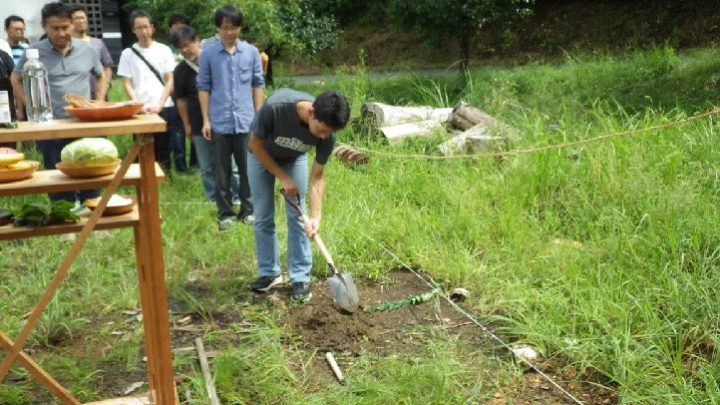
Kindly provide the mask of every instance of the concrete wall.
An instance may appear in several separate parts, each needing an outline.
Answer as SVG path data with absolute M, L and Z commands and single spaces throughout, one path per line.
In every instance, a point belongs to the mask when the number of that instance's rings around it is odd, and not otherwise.
M 23 18 L 26 24 L 26 36 L 32 43 L 37 42 L 39 38 L 43 33 L 41 22 L 41 15 L 40 11 L 44 5 L 52 1 L 44 0 L 24 0 L 20 1 L 14 0 L 0 0 L 0 18 L 2 21 L 2 32 L 1 37 L 6 38 L 4 27 L 4 21 L 7 16 L 12 15 L 17 15 Z

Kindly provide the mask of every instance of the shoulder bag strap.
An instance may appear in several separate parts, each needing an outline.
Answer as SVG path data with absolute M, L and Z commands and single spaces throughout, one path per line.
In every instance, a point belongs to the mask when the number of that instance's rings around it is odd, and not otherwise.
M 156 68 L 151 64 L 148 61 L 134 46 L 129 47 L 147 66 L 154 74 L 163 86 L 165 85 L 164 81 L 162 77 Z

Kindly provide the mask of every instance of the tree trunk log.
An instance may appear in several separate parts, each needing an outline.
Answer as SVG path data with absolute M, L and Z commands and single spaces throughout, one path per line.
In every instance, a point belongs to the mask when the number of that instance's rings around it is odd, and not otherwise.
M 490 134 L 484 124 L 479 124 L 442 143 L 439 148 L 445 156 L 457 154 L 467 154 L 491 152 L 498 152 L 507 148 L 508 140 L 506 136 L 494 136 Z
M 479 109 L 471 105 L 461 101 L 459 104 L 455 106 L 449 118 L 449 122 L 456 127 L 463 130 L 467 130 L 477 125 L 481 124 L 488 128 L 491 133 L 508 129 L 508 127 L 490 115 Z
M 433 120 L 439 123 L 446 122 L 453 110 L 452 108 L 435 108 L 427 106 L 409 107 L 395 106 L 372 102 L 363 104 L 361 108 L 361 116 L 376 129 L 414 122 Z
M 406 138 L 414 136 L 429 136 L 441 129 L 443 129 L 442 123 L 435 120 L 426 120 L 424 121 L 416 122 L 384 127 L 380 129 L 381 133 L 386 137 L 390 145 L 398 144 Z

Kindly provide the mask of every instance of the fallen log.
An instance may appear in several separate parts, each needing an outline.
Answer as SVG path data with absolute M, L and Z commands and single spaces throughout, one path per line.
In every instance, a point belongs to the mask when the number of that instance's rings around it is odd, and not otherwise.
M 363 152 L 360 151 L 350 146 L 346 145 L 340 145 L 334 149 L 333 154 L 337 156 L 341 160 L 347 163 L 362 164 L 367 164 L 369 161 L 369 156 Z
M 453 110 L 452 108 L 435 108 L 427 106 L 394 106 L 381 103 L 371 102 L 361 105 L 361 115 L 364 121 L 376 129 L 414 122 L 434 120 L 440 123 L 447 121 Z
M 508 138 L 504 136 L 494 136 L 489 133 L 489 129 L 482 124 L 479 124 L 459 134 L 438 146 L 438 147 L 445 156 L 457 154 L 468 154 L 490 152 L 497 152 L 507 148 Z
M 480 109 L 462 101 L 453 108 L 448 120 L 451 125 L 464 131 L 468 130 L 478 125 L 488 128 L 489 132 L 494 135 L 497 135 L 502 132 L 509 130 L 511 128 Z
M 427 120 L 418 122 L 401 124 L 382 128 L 379 130 L 385 137 L 390 145 L 398 144 L 406 138 L 414 136 L 430 136 L 440 129 L 444 129 L 442 123 L 434 120 Z

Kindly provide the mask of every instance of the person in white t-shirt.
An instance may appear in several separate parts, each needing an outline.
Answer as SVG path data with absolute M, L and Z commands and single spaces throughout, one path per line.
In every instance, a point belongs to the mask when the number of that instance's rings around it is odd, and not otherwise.
M 142 10 L 134 10 L 130 16 L 130 25 L 138 41 L 129 48 L 123 50 L 118 64 L 117 75 L 123 78 L 124 87 L 129 98 L 144 103 L 143 112 L 148 113 L 158 113 L 168 122 L 171 114 L 177 114 L 175 107 L 170 96 L 173 90 L 173 73 L 175 66 L 175 59 L 169 47 L 153 40 L 155 29 L 149 14 Z M 171 167 L 170 156 L 170 125 L 169 130 L 154 137 L 154 147 L 156 160 L 167 173 Z
M 12 55 L 12 50 L 8 42 L 4 39 L 0 38 L 0 50 L 1 50 L 9 54 L 10 55 Z

